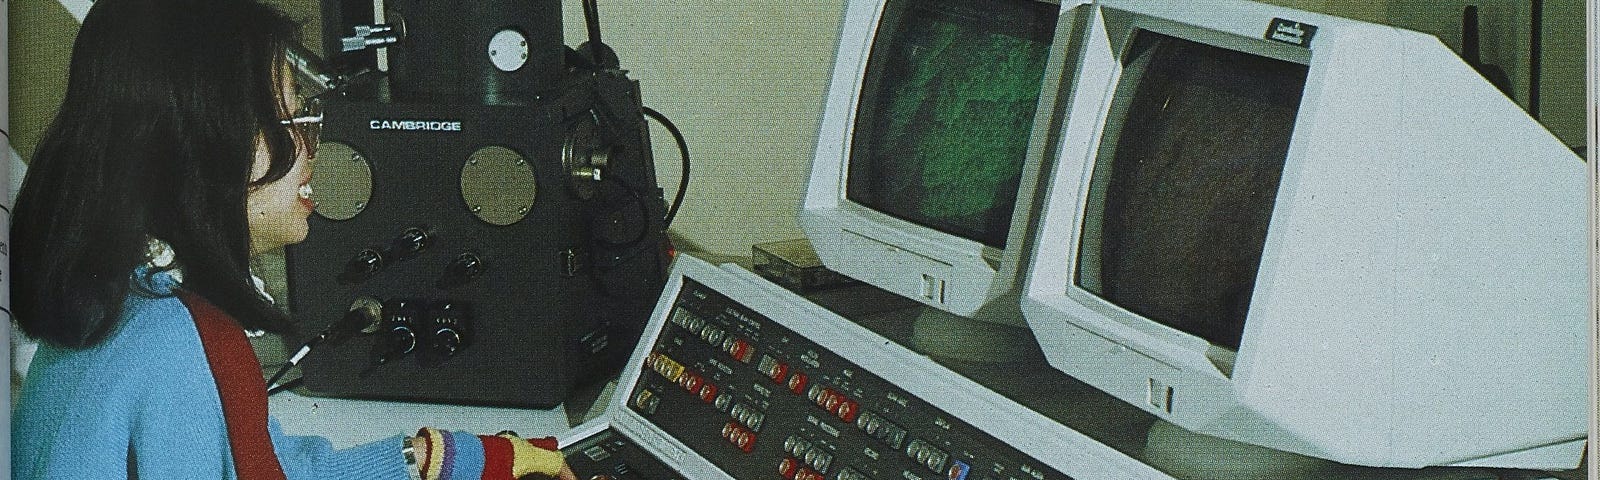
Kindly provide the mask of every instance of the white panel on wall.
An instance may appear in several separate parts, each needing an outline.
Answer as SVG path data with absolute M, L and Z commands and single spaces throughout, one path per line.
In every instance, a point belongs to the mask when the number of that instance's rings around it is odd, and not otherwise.
M 81 23 L 86 15 L 89 8 L 93 3 L 93 0 L 58 0 L 61 5 L 72 15 L 74 19 Z

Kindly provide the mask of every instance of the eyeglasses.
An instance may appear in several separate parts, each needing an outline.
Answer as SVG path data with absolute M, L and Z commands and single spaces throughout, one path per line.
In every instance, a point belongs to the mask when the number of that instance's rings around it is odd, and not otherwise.
M 309 157 L 314 157 L 316 152 L 323 120 L 320 99 L 304 99 L 301 107 L 291 119 L 280 120 L 280 124 L 293 128 L 294 135 L 301 142 Z

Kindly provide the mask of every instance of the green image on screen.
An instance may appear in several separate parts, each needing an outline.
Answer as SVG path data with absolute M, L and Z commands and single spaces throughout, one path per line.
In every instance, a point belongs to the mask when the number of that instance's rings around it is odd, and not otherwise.
M 1030 136 L 1056 14 L 1055 6 L 1034 1 L 975 4 L 969 1 L 923 2 L 896 11 L 892 2 L 880 29 L 880 39 L 869 61 L 849 167 L 847 198 L 889 215 L 999 248 L 1005 245 Z

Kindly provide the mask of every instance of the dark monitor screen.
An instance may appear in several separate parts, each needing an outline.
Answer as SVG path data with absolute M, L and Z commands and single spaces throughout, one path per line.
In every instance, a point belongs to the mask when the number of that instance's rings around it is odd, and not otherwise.
M 1242 52 L 1142 30 L 1130 41 L 1091 179 L 1078 258 L 1077 285 L 1126 310 L 1235 350 L 1239 347 L 1272 212 L 1308 70 L 1306 65 Z
M 867 64 L 850 153 L 846 199 L 897 218 L 998 248 L 1005 246 L 1059 6 L 1032 0 L 983 1 L 969 0 L 890 0 L 886 5 Z

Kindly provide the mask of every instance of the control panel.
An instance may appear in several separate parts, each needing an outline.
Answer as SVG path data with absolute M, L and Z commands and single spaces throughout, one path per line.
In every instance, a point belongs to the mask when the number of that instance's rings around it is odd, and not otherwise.
M 368 297 L 384 302 L 382 328 L 322 345 L 301 364 L 306 389 L 315 395 L 550 409 L 582 383 L 618 372 L 640 336 L 666 278 L 665 203 L 658 187 L 636 82 L 619 73 L 574 72 L 560 90 L 519 103 L 454 104 L 340 97 L 326 103 L 316 172 L 309 181 L 315 205 L 306 240 L 285 249 L 288 302 L 307 337 L 284 337 L 291 352 L 320 332 L 330 331 L 355 298 Z
M 697 280 L 684 277 L 657 337 L 642 362 L 640 375 L 627 394 L 627 408 L 734 478 L 782 478 L 788 480 L 942 479 L 957 480 L 1053 480 L 1073 478 L 912 393 L 882 376 L 916 372 L 871 371 Z M 972 411 L 983 412 L 989 407 L 972 405 Z M 901 348 L 884 344 L 884 350 Z M 896 381 L 920 381 L 916 377 Z
M 606 429 L 561 448 L 569 467 L 582 479 L 595 480 L 682 480 L 686 478 L 661 461 L 649 450 L 613 429 Z

